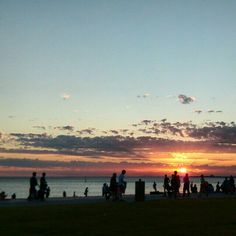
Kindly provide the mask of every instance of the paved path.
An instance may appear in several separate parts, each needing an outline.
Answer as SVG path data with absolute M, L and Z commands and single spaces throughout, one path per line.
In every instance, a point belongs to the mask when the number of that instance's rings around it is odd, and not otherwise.
M 29 201 L 25 199 L 21 199 L 11 200 L 9 199 L 0 201 L 0 207 L 21 206 L 34 206 L 55 205 L 68 205 L 87 204 L 102 203 L 107 201 L 102 197 L 100 196 L 90 196 L 88 197 L 80 197 L 72 198 L 74 197 L 60 198 L 62 197 L 55 198 L 51 198 L 47 199 L 44 201 L 37 200 Z M 192 193 L 190 197 L 181 197 L 177 198 L 178 200 L 187 199 L 191 200 L 192 199 L 196 199 L 227 198 L 232 198 L 236 199 L 236 194 L 226 194 L 228 195 L 221 193 L 214 193 L 207 196 L 203 194 L 201 196 L 198 194 L 193 194 Z M 166 200 L 171 198 L 165 197 L 161 194 L 151 195 L 148 194 L 144 196 L 146 201 L 155 200 Z M 135 196 L 133 195 L 128 195 L 124 196 L 124 201 L 129 202 L 134 202 L 135 200 Z M 108 202 L 110 201 L 112 200 L 108 200 Z

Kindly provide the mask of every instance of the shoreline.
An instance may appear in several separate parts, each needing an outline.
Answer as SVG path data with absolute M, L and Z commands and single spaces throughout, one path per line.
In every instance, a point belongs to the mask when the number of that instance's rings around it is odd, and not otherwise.
M 59 197 L 54 197 L 46 199 L 43 201 L 39 200 L 35 200 L 29 201 L 26 199 L 21 198 L 13 200 L 11 199 L 0 200 L 0 208 L 3 207 L 27 206 L 39 206 L 62 205 L 82 205 L 86 204 L 107 203 L 115 203 L 120 201 L 111 202 L 113 201 L 111 199 L 107 201 L 104 197 L 100 196 L 89 196 L 87 197 L 65 197 L 67 198 Z M 176 198 L 164 196 L 163 194 L 158 194 L 154 195 L 146 194 L 145 197 L 145 201 L 153 201 L 158 200 L 162 201 L 167 200 L 188 200 L 211 199 L 236 199 L 236 194 L 212 193 L 207 196 L 205 194 L 201 194 L 201 196 L 198 192 L 197 194 L 192 194 L 188 197 L 183 197 L 182 194 Z M 124 195 L 122 201 L 130 203 L 135 202 L 135 195 Z

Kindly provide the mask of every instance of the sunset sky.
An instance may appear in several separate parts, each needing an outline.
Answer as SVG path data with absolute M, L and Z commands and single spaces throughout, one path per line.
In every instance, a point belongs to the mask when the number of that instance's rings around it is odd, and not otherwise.
M 174 1 L 162 0 L 113 0 L 83 0 L 43 0 L 39 1 L 21 0 L 0 0 L 0 176 L 29 175 L 33 171 L 45 171 L 50 175 L 110 175 L 125 168 L 128 175 L 161 175 L 185 168 L 192 175 L 208 174 L 223 175 L 236 174 L 236 71 L 236 1 L 232 0 L 180 0 Z

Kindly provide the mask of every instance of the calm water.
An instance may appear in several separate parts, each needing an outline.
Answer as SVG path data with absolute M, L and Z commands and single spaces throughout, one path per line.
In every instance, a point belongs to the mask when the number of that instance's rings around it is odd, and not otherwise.
M 102 187 L 103 183 L 109 183 L 110 177 L 86 177 L 88 178 L 80 177 L 48 177 L 47 182 L 51 189 L 50 197 L 61 197 L 63 191 L 67 191 L 67 196 L 72 196 L 75 190 L 77 196 L 83 196 L 84 191 L 87 186 L 89 190 L 88 196 L 97 196 L 101 195 L 102 191 Z M 28 196 L 29 188 L 29 178 L 21 177 L 0 177 L 0 191 L 5 191 L 9 195 L 16 193 L 17 198 L 25 198 Z M 151 191 L 153 191 L 152 186 L 154 181 L 156 181 L 158 191 L 163 191 L 163 177 L 140 177 L 145 183 L 145 193 L 147 194 Z M 135 194 L 135 181 L 139 181 L 139 177 L 126 177 L 127 185 L 126 194 Z M 215 187 L 218 181 L 222 183 L 224 178 L 220 177 L 208 177 L 204 178 Z M 197 184 L 199 191 L 200 178 L 190 177 L 190 181 L 192 181 Z M 181 188 L 180 191 L 182 191 L 183 184 L 181 184 Z M 182 183 L 182 178 L 180 182 Z

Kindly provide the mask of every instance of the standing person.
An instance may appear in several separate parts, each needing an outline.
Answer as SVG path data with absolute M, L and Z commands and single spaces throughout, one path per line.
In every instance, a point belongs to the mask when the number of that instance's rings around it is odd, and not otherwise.
M 114 172 L 110 180 L 110 184 L 109 189 L 111 193 L 112 198 L 112 202 L 113 201 L 117 200 L 117 182 L 116 177 L 117 179 L 117 174 L 115 173 Z
M 166 196 L 166 192 L 170 193 L 169 192 L 170 188 L 169 182 L 170 184 L 170 180 L 167 175 L 165 175 L 164 180 L 164 186 L 163 184 L 164 190 L 164 196 Z
M 231 175 L 229 179 L 230 187 L 230 192 L 233 193 L 235 192 L 235 184 L 234 177 Z
M 186 173 L 185 177 L 183 179 L 184 184 L 183 191 L 183 198 L 185 195 L 187 190 L 187 196 L 191 195 L 190 194 L 189 188 L 190 184 L 188 173 Z
M 36 172 L 34 172 L 33 171 L 32 176 L 30 179 L 30 184 L 29 195 L 28 200 L 36 199 L 37 198 L 37 194 L 36 187 L 38 184 L 38 182 L 36 176 Z
M 177 171 L 174 171 L 174 174 L 172 175 L 171 184 L 172 190 L 174 194 L 175 199 L 176 198 L 179 192 L 180 182 L 180 178 L 178 174 L 177 175 Z
M 157 185 L 155 181 L 154 180 L 153 187 L 154 191 L 157 192 L 157 188 L 156 187 Z
M 84 194 L 86 198 L 88 195 L 88 187 L 86 187 L 85 190 Z
M 119 198 L 122 199 L 122 194 L 124 194 L 126 189 L 126 185 L 127 185 L 126 181 L 124 181 L 125 173 L 126 175 L 126 170 L 122 170 L 121 174 L 119 175 L 118 182 L 118 188 Z
M 44 200 L 44 196 L 46 192 L 47 188 L 46 173 L 44 173 L 46 172 L 42 173 L 42 177 L 40 179 L 40 188 L 39 192 L 40 192 L 39 196 L 41 200 Z

